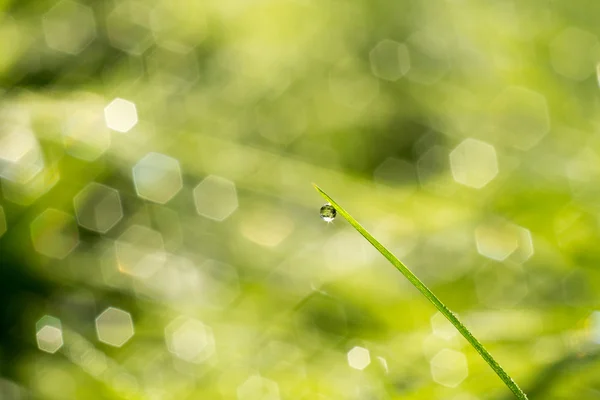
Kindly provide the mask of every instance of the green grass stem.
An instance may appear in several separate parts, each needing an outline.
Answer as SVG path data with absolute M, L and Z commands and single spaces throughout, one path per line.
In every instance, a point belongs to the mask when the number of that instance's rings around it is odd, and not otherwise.
M 384 246 L 378 241 L 343 208 L 321 189 L 316 185 L 313 184 L 316 190 L 336 209 L 337 213 L 343 217 L 393 265 L 437 308 L 475 349 L 519 400 L 527 400 L 527 396 L 478 340 L 473 335 L 468 329 L 448 307 L 405 265 Z

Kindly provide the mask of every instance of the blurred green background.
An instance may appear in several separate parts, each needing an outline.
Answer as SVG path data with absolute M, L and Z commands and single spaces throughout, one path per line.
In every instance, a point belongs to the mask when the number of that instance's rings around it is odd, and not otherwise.
M 317 182 L 414 270 L 465 323 L 533 399 L 600 399 L 600 271 L 600 95 L 597 68 L 600 57 L 600 2 L 434 0 L 430 1 L 248 0 L 0 1 L 0 399 L 236 399 L 240 400 L 331 399 L 512 399 L 511 394 L 477 354 L 408 282 L 340 218 L 328 225 L 319 219 L 320 198 L 310 184 Z

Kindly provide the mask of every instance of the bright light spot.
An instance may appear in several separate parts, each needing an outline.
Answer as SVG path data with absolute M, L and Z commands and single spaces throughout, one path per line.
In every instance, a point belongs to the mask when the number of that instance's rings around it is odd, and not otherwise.
M 30 228 L 31 237 L 33 245 L 36 251 L 45 256 L 57 259 L 64 259 L 79 243 L 79 236 L 76 222 L 72 216 L 56 209 L 49 208 L 41 214 L 31 223 Z
M 165 204 L 175 196 L 181 189 L 183 185 L 179 163 L 176 159 L 169 157 L 165 155 L 153 152 L 148 154 L 139 161 L 133 168 L 133 178 L 137 194 L 142 198 L 152 201 L 159 204 Z
M 443 349 L 432 358 L 430 362 L 430 369 L 433 380 L 439 384 L 448 387 L 457 387 L 468 375 L 468 369 L 467 360 L 463 353 L 448 349 Z
M 349 366 L 353 368 L 358 370 L 362 370 L 366 368 L 371 362 L 369 350 L 362 347 L 356 346 L 347 353 L 347 357 Z
M 49 316 L 43 316 L 36 324 L 36 339 L 38 347 L 41 350 L 48 353 L 53 354 L 63 346 L 63 340 L 61 323 L 59 319 Z
M 594 72 L 596 64 L 600 56 L 600 44 L 596 35 L 584 30 L 573 27 L 568 27 L 559 33 L 550 43 L 550 58 L 552 66 L 557 73 L 567 78 L 577 81 L 582 81 L 591 76 Z
M 96 37 L 96 29 L 93 11 L 90 7 L 71 0 L 62 0 L 42 16 L 44 34 L 47 45 L 51 48 L 69 54 L 78 54 Z
M 132 129 L 138 122 L 137 110 L 135 104 L 127 100 L 119 98 L 116 98 L 104 108 L 104 112 L 106 125 L 111 129 L 123 133 L 125 133 Z
M 257 375 L 249 377 L 242 385 L 240 385 L 237 390 L 237 396 L 238 400 L 280 400 L 279 388 L 276 382 L 270 380 Z
M 209 175 L 199 184 L 195 188 L 193 192 L 196 209 L 199 214 L 205 217 L 218 221 L 222 221 L 231 215 L 238 208 L 238 199 L 235 184 L 227 179 L 213 175 Z
M 101 233 L 105 233 L 117 224 L 122 219 L 123 215 L 120 197 L 118 191 L 107 186 L 95 182 L 91 182 L 74 197 L 74 207 L 78 223 L 83 227 Z
M 396 81 L 408 72 L 410 68 L 410 56 L 407 46 L 392 40 L 386 39 L 377 44 L 371 51 L 369 55 L 372 72 L 376 77 L 391 81 Z
M 493 146 L 487 143 L 469 137 L 459 144 L 450 154 L 450 163 L 453 176 L 456 182 L 460 183 L 467 186 L 479 189 L 487 185 L 498 173 L 498 166 L 496 152 Z
M 193 363 L 201 363 L 205 361 L 213 355 L 215 351 L 214 337 L 211 328 L 199 321 L 191 318 L 179 317 L 170 323 L 165 329 L 165 337 L 168 350 L 177 357 L 185 361 Z
M 97 336 L 100 341 L 115 347 L 122 347 L 134 334 L 134 329 L 131 315 L 127 312 L 113 307 L 109 307 L 97 317 L 95 322 L 96 326 Z

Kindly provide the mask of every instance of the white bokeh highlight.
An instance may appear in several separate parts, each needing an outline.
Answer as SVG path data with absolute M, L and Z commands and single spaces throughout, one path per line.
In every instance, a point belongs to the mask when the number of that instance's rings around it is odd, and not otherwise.
M 489 182 L 495 178 L 498 173 L 498 163 L 495 148 L 491 145 L 485 142 L 472 138 L 468 138 L 459 144 L 450 154 L 450 164 L 453 177 L 456 182 L 473 188 L 480 189 L 486 186 Z
M 160 204 L 165 204 L 175 196 L 182 188 L 183 184 L 179 162 L 174 158 L 158 153 L 152 152 L 143 157 L 133 168 L 133 178 L 136 191 L 139 197 Z
M 370 353 L 368 349 L 358 346 L 356 346 L 350 350 L 347 354 L 347 359 L 349 366 L 355 369 L 360 370 L 364 370 L 371 362 Z
M 61 326 L 60 321 L 53 317 L 45 316 L 37 324 L 36 340 L 38 348 L 42 351 L 52 354 L 56 353 L 64 344 L 63 339 L 62 327 Z
M 98 339 L 102 342 L 115 347 L 121 347 L 134 336 L 134 328 L 131 316 L 128 312 L 114 307 L 109 307 L 98 316 L 95 322 Z
M 131 130 L 138 122 L 138 118 L 136 105 L 132 102 L 121 98 L 116 98 L 105 107 L 104 111 L 105 121 L 108 128 L 118 132 L 125 133 Z
M 234 183 L 227 179 L 213 175 L 209 175 L 199 184 L 195 188 L 193 192 L 195 205 L 198 214 L 210 219 L 217 221 L 222 221 L 229 217 L 238 207 L 238 201 L 236 188 Z

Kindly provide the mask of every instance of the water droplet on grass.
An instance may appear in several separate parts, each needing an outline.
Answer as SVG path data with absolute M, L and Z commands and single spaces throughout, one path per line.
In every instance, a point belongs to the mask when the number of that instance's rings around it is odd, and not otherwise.
M 337 214 L 337 212 L 333 206 L 329 203 L 328 203 L 324 205 L 323 205 L 320 210 L 320 217 L 326 222 L 332 222 L 335 218 Z

